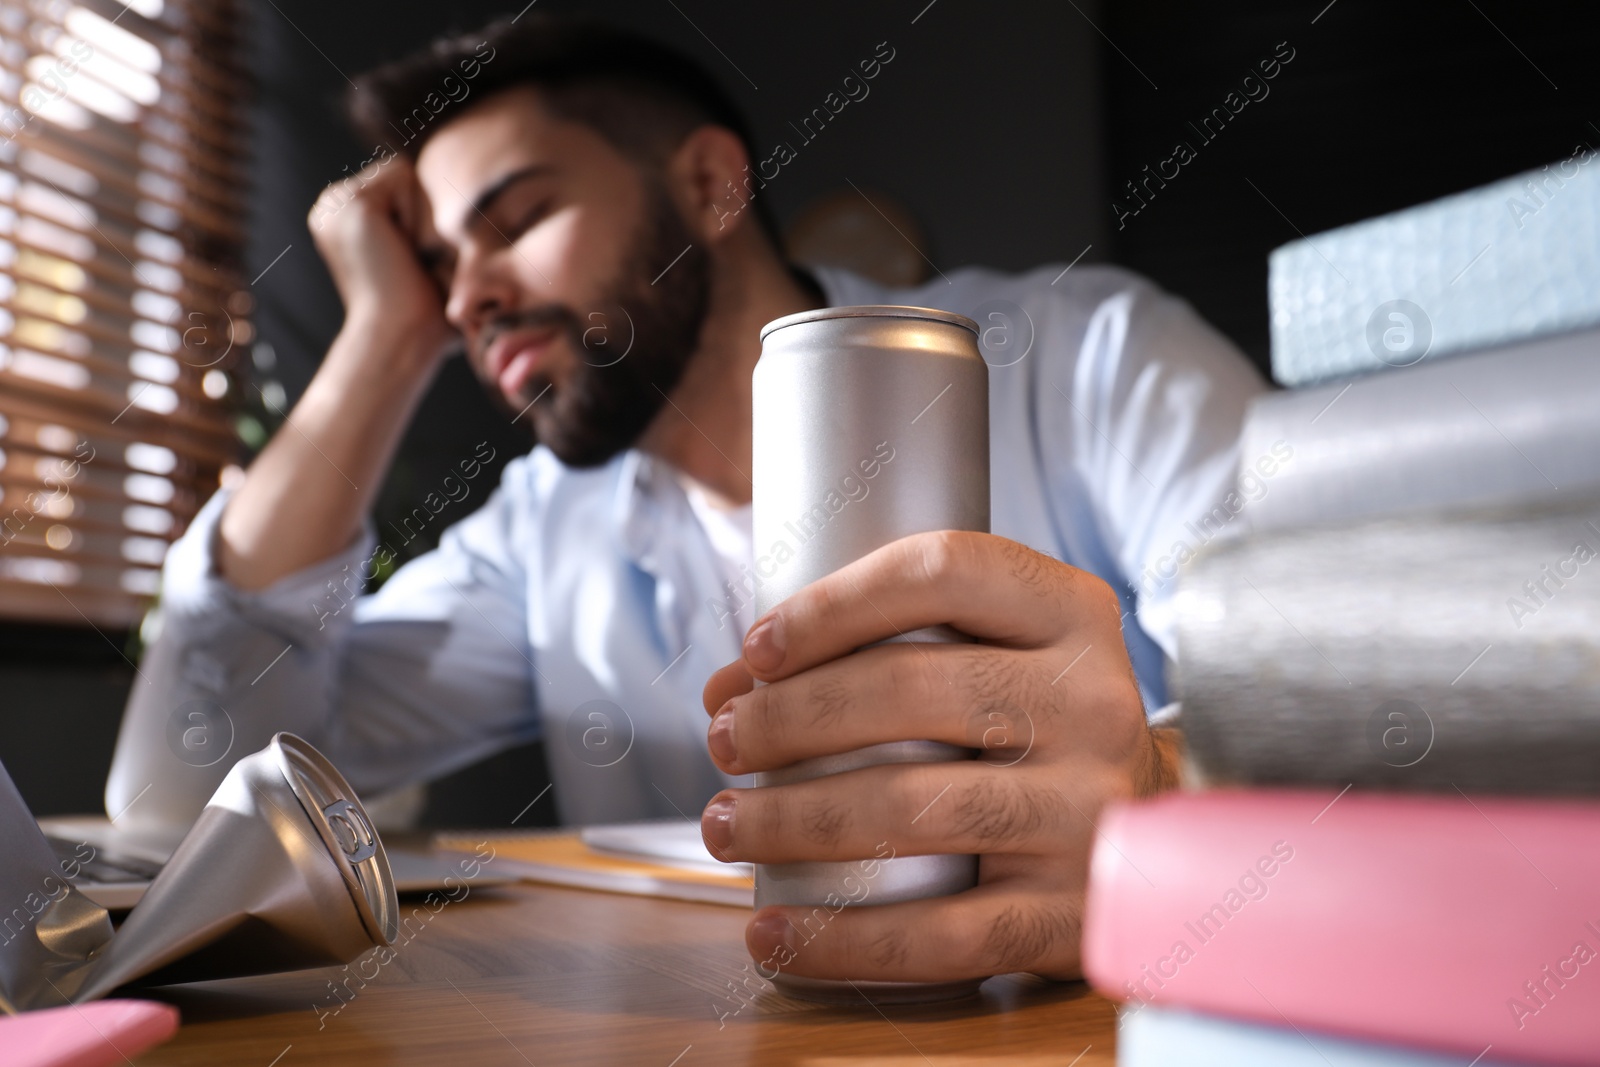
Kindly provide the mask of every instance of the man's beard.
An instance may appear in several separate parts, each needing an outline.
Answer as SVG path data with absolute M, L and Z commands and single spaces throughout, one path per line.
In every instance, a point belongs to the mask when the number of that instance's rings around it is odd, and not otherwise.
M 535 375 L 523 386 L 517 405 L 528 414 L 536 438 L 568 466 L 583 468 L 601 465 L 638 440 L 679 382 L 695 348 L 709 306 L 709 261 L 703 250 L 694 246 L 687 229 L 663 187 L 652 188 L 645 218 L 615 279 L 595 306 L 580 308 L 549 304 L 495 319 L 479 342 L 482 351 L 508 330 L 554 326 L 562 330 L 579 362 L 558 390 L 546 375 Z

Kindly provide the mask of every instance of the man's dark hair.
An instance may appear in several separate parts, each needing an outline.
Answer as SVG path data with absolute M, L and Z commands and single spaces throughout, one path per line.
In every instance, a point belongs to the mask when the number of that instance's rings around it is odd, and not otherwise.
M 758 158 L 746 119 L 724 88 L 696 60 L 648 38 L 589 18 L 540 14 L 518 19 L 501 18 L 475 33 L 445 36 L 425 50 L 360 76 L 347 102 L 357 132 L 370 143 L 414 158 L 428 138 L 472 100 L 512 87 L 532 86 L 557 116 L 589 126 L 635 163 L 649 167 L 664 159 L 693 129 L 709 124 L 727 128 L 738 136 L 752 162 Z M 763 197 L 752 204 L 769 237 L 777 232 Z M 752 187 L 739 190 L 748 199 Z

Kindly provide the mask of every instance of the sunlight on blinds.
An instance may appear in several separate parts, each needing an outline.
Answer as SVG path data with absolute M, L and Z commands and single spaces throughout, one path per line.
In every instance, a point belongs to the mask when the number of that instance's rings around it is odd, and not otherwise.
M 238 63 L 238 7 L 229 0 L 75 0 L 0 0 L 0 616 L 125 626 L 136 622 L 158 585 L 165 552 L 238 454 L 229 415 L 239 390 L 240 361 L 253 338 L 250 295 L 242 276 L 245 76 Z

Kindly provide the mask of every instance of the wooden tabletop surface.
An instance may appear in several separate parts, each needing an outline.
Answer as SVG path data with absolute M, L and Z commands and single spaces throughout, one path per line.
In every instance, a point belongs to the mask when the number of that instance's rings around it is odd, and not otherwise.
M 749 913 L 741 909 L 532 885 L 473 888 L 456 902 L 402 898 L 402 914 L 414 917 L 387 965 L 370 962 L 363 974 L 336 968 L 144 991 L 179 1007 L 184 1022 L 176 1038 L 138 1058 L 139 1065 L 298 1067 L 311 1064 L 410 1064 L 479 1065 L 641 1064 L 650 1067 L 696 1067 L 707 1064 L 800 1064 L 823 1067 L 860 1063 L 949 1066 L 979 1064 L 1111 1067 L 1114 1063 L 1114 1006 L 1081 983 L 1049 983 L 1023 976 L 1004 976 L 985 983 L 977 998 L 952 1005 L 825 1007 L 789 999 L 770 990 L 737 999 L 728 986 L 748 976 L 742 932 Z

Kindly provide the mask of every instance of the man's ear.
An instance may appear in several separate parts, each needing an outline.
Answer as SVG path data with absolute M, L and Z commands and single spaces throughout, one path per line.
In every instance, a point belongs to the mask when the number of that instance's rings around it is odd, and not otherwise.
M 748 166 L 749 158 L 741 141 L 730 129 L 716 125 L 703 125 L 689 133 L 673 153 L 666 168 L 669 186 L 692 235 L 706 247 L 716 246 L 742 227 L 755 225 L 753 198 L 760 184 Z

